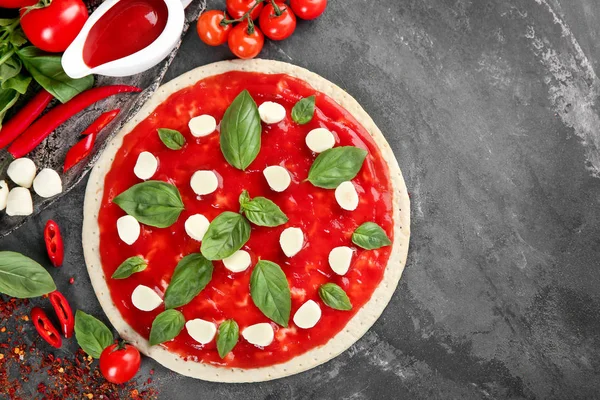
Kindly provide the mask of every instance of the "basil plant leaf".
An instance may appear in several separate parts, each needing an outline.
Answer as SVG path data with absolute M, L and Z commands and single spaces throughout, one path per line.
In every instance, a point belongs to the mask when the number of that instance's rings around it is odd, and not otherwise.
M 163 128 L 159 128 L 158 133 L 161 140 L 166 147 L 172 150 L 179 150 L 183 147 L 186 142 L 185 138 L 180 132 L 176 130 Z
M 4 81 L 3 81 L 1 85 L 2 89 L 12 89 L 16 90 L 19 94 L 25 94 L 29 86 L 32 79 L 31 77 L 26 75 L 20 72 L 19 74 Z
M 221 323 L 218 330 L 218 334 L 216 343 L 219 355 L 222 359 L 226 357 L 229 352 L 234 348 L 238 341 L 239 337 L 239 327 L 237 323 L 232 318 Z
M 289 320 L 291 309 L 291 296 L 288 282 L 284 272 L 279 265 L 270 261 L 260 260 L 253 269 L 250 280 L 250 291 L 253 302 L 261 311 L 266 316 L 280 325 L 287 327 Z
M 293 108 L 291 114 L 293 120 L 300 125 L 304 125 L 311 121 L 314 115 L 315 109 L 315 97 L 314 95 L 302 99 L 297 102 Z
M 180 307 L 187 304 L 202 291 L 211 280 L 213 271 L 213 264 L 199 253 L 193 253 L 181 259 L 175 269 L 168 287 L 165 293 L 164 299 L 165 309 Z
M 341 146 L 329 149 L 319 154 L 313 163 L 309 171 L 308 180 L 315 186 L 323 188 L 332 189 L 337 188 L 342 182 L 352 180 L 359 172 L 367 155 L 367 151 L 353 146 Z
M 94 358 L 98 359 L 104 349 L 112 344 L 113 340 L 113 335 L 109 328 L 102 322 L 96 318 L 78 309 L 75 316 L 75 336 L 78 344 L 86 353 Z
M 247 219 L 241 215 L 237 213 L 226 211 L 217 216 L 210 224 L 202 240 L 201 249 L 202 254 L 209 260 L 221 260 L 230 256 L 238 250 L 249 240 L 251 228 Z
M 12 89 L 6 89 L 0 88 L 0 128 L 2 125 L 2 121 L 6 113 L 17 101 L 20 95 L 16 90 Z
M 369 250 L 381 248 L 382 247 L 391 245 L 392 243 L 382 228 L 378 225 L 372 222 L 365 222 L 355 230 L 352 236 L 352 242 L 361 248 Z
M 125 260 L 115 271 L 110 278 L 117 279 L 124 279 L 129 277 L 133 274 L 145 270 L 147 267 L 147 263 L 142 257 L 138 256 L 134 256 Z
M 245 170 L 258 155 L 261 145 L 261 123 L 258 108 L 248 91 L 244 90 L 238 95 L 227 109 L 221 122 L 220 141 L 220 146 L 223 154 L 228 163 L 238 169 Z
M 326 283 L 319 287 L 319 295 L 323 302 L 328 306 L 334 309 L 339 310 L 346 311 L 352 309 L 352 305 L 345 291 L 341 287 L 336 284 L 332 283 Z
M 274 227 L 287 223 L 288 219 L 281 209 L 272 201 L 264 197 L 257 197 L 250 199 L 248 192 L 244 190 L 240 198 L 241 213 L 242 211 L 248 220 L 258 226 Z
M 181 312 L 173 309 L 169 309 L 159 314 L 154 320 L 151 327 L 149 342 L 151 346 L 165 342 L 174 339 L 182 330 L 185 324 L 185 318 Z
M 29 298 L 38 297 L 56 290 L 55 284 L 49 273 L 39 264 L 35 261 L 19 253 L 10 251 L 0 251 L 0 292 L 12 297 L 19 298 Z

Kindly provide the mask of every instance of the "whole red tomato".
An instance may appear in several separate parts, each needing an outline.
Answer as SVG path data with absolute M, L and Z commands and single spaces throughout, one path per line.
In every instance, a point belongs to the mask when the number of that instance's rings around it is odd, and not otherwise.
M 256 0 L 226 0 L 226 6 L 227 12 L 232 18 L 236 19 L 240 18 L 256 4 Z M 251 14 L 251 18 L 254 20 L 258 18 L 263 8 L 263 3 L 261 3 L 254 8 Z
M 248 59 L 256 57 L 262 49 L 264 44 L 264 36 L 258 27 L 253 27 L 250 34 L 248 31 L 248 22 L 242 22 L 235 26 L 229 34 L 228 43 L 229 47 L 233 54 L 242 59 Z
M 232 28 L 232 25 L 228 25 L 224 26 L 220 24 L 223 19 L 230 19 L 223 11 L 213 10 L 209 10 L 201 14 L 198 20 L 197 27 L 197 31 L 200 38 L 205 44 L 212 46 L 218 46 L 226 43 L 230 32 Z
M 100 361 L 100 370 L 104 377 L 111 383 L 120 384 L 128 381 L 134 377 L 139 369 L 141 361 L 141 357 L 139 351 L 133 346 L 122 341 L 109 346 L 101 352 Z
M 26 36 L 32 44 L 41 49 L 50 52 L 63 52 L 75 38 L 80 31 L 88 17 L 88 12 L 86 7 L 82 0 L 52 0 L 48 6 L 41 8 L 28 10 L 24 8 L 20 10 L 21 18 L 21 26 Z
M 273 40 L 282 40 L 287 38 L 292 35 L 296 27 L 296 18 L 291 8 L 282 2 L 275 2 L 277 9 L 270 3 L 266 5 L 260 15 L 259 21 L 260 27 L 264 34 L 264 35 Z
M 37 3 L 37 0 L 0 0 L 0 8 L 19 8 L 33 5 Z
M 290 5 L 297 17 L 306 20 L 310 20 L 314 19 L 318 17 L 324 12 L 327 5 L 327 0 L 290 0 Z

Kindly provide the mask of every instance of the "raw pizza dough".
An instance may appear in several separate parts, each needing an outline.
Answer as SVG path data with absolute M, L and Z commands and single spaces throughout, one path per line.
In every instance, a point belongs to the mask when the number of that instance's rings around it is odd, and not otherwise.
M 110 321 L 122 338 L 132 343 L 143 353 L 170 369 L 184 375 L 209 381 L 224 382 L 260 382 L 284 377 L 304 371 L 326 362 L 346 350 L 367 332 L 381 314 L 393 295 L 404 268 L 407 256 L 410 232 L 410 207 L 407 189 L 396 159 L 388 143 L 373 121 L 356 100 L 335 84 L 307 70 L 290 64 L 277 61 L 256 59 L 218 62 L 200 67 L 188 72 L 160 87 L 141 110 L 123 128 L 107 146 L 91 173 L 86 191 L 84 206 L 84 217 L 82 237 L 85 260 L 93 287 L 102 307 Z M 205 78 L 234 70 L 272 74 L 283 73 L 304 80 L 316 90 L 324 93 L 332 98 L 352 115 L 372 136 L 389 168 L 390 176 L 394 192 L 394 243 L 382 280 L 370 299 L 356 314 L 342 330 L 323 346 L 312 349 L 284 363 L 252 369 L 217 367 L 200 362 L 188 361 L 160 346 L 152 346 L 123 320 L 112 300 L 100 260 L 98 215 L 103 195 L 104 179 L 125 136 L 140 122 L 149 116 L 153 110 L 172 94 Z

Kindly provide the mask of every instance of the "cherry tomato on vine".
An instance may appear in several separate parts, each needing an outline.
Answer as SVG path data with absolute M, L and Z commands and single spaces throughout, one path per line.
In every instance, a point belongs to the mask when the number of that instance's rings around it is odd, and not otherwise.
M 310 20 L 314 19 L 318 17 L 324 12 L 327 5 L 327 0 L 290 0 L 290 5 L 297 17 L 306 20 Z
M 226 0 L 226 5 L 227 13 L 234 19 L 240 18 L 256 4 L 256 0 Z M 251 17 L 254 20 L 258 18 L 263 8 L 263 3 L 261 3 L 252 10 Z
M 235 26 L 229 34 L 228 43 L 229 47 L 233 54 L 242 59 L 248 59 L 256 57 L 262 49 L 264 44 L 264 36 L 258 27 L 255 26 L 252 33 L 248 33 L 248 22 L 242 22 Z
M 100 359 L 100 369 L 104 377 L 111 383 L 120 384 L 128 381 L 135 376 L 139 369 L 141 361 L 141 357 L 139 351 L 133 346 L 122 341 L 105 348 L 101 354 Z
M 36 1 L 38 0 L 0 0 L 0 8 L 19 8 L 33 5 L 38 2 Z
M 232 25 L 228 25 L 224 26 L 219 23 L 224 19 L 230 19 L 223 11 L 215 10 L 209 10 L 201 14 L 198 20 L 197 27 L 197 31 L 200 38 L 205 44 L 212 46 L 218 46 L 227 42 L 228 36 L 232 28 Z
M 50 52 L 61 52 L 65 50 L 75 38 L 83 26 L 88 17 L 88 12 L 86 7 L 82 0 L 40 0 L 45 6 L 41 8 L 31 9 L 22 8 L 20 11 L 21 19 L 21 26 L 26 36 L 32 44 L 41 49 Z
M 264 34 L 264 35 L 273 40 L 283 40 L 292 35 L 296 27 L 296 18 L 291 8 L 282 2 L 275 2 L 277 8 L 274 7 L 272 3 L 268 3 L 264 8 L 260 15 L 259 21 L 260 27 Z

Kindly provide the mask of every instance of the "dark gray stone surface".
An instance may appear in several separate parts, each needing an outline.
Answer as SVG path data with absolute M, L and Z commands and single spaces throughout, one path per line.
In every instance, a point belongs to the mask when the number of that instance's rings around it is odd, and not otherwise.
M 600 63 L 600 4 L 595 0 L 410 0 L 381 2 L 332 0 L 322 19 L 300 23 L 295 36 L 283 42 L 268 42 L 261 56 L 290 62 L 307 68 L 341 85 L 365 107 L 384 133 L 396 153 L 412 198 L 412 238 L 408 264 L 398 289 L 386 311 L 372 329 L 348 351 L 332 361 L 303 374 L 267 383 L 235 385 L 209 383 L 177 376 L 145 358 L 143 369 L 157 368 L 155 385 L 163 398 L 375 399 L 388 398 L 432 399 L 443 398 L 597 398 L 600 382 L 600 119 L 597 101 L 600 83 L 595 71 Z M 56 218 L 65 228 L 67 239 L 67 263 L 62 269 L 50 271 L 77 307 L 102 316 L 86 274 L 80 241 L 84 183 L 69 195 L 0 243 L 0 249 L 18 250 L 44 262 L 40 236 L 46 218 Z M 189 33 L 167 77 L 172 78 L 196 66 L 230 57 L 227 48 L 209 49 L 201 44 L 193 31 Z M 74 286 L 66 284 L 72 274 L 77 278 Z M 61 352 L 69 352 L 76 348 L 72 343 Z

